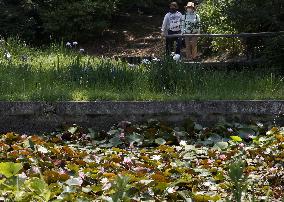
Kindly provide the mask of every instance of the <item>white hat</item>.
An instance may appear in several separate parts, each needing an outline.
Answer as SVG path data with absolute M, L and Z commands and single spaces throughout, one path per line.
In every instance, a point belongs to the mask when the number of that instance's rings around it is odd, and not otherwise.
M 188 2 L 188 4 L 184 7 L 186 8 L 190 7 L 195 8 L 195 4 L 192 2 Z

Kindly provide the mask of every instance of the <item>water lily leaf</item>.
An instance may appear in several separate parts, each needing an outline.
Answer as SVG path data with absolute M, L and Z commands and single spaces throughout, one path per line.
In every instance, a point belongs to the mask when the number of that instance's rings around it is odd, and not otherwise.
M 88 129 L 89 133 L 88 134 L 91 138 L 92 139 L 94 140 L 95 139 L 98 137 L 98 133 L 97 133 L 91 128 Z
M 129 140 L 130 145 L 133 145 L 134 143 L 138 143 L 138 145 L 141 145 L 143 140 L 143 137 L 137 133 L 134 133 L 128 136 L 127 137 L 128 142 Z
M 162 145 L 166 144 L 166 141 L 162 138 L 157 138 L 156 140 L 155 138 L 155 143 L 160 144 L 158 145 Z
M 196 157 L 195 153 L 191 152 L 186 152 L 188 153 L 184 154 L 183 159 L 188 160 L 195 159 Z
M 116 136 L 116 137 L 111 138 L 109 141 L 109 142 L 113 148 L 114 147 L 115 147 L 122 144 L 123 143 L 120 139 L 120 138 Z
M 72 135 L 75 134 L 78 128 L 76 127 L 71 127 L 68 129 L 68 133 L 69 131 Z
M 242 142 L 243 141 L 241 137 L 237 136 L 230 136 L 231 139 L 236 142 Z
M 216 175 L 215 177 L 214 175 L 214 179 L 217 181 L 221 181 L 225 179 L 225 178 L 222 172 L 218 171 Z
M 38 152 L 40 152 L 44 154 L 48 153 L 49 152 L 47 148 L 46 150 L 46 148 L 42 146 L 38 146 L 37 148 Z
M 50 189 L 49 191 L 48 185 L 44 180 L 37 178 L 33 178 L 29 180 L 31 181 L 30 182 L 29 185 L 30 189 L 38 195 L 40 195 L 44 197 L 45 201 L 49 201 L 51 194 Z
M 243 138 L 244 139 L 248 139 L 252 136 L 255 136 L 256 134 L 256 132 L 251 128 L 242 128 L 237 131 L 239 137 Z
M 218 149 L 224 150 L 230 145 L 226 142 L 218 142 L 212 147 Z
M 211 141 L 215 143 L 220 142 L 224 142 L 223 138 L 219 135 L 217 134 L 213 134 L 206 140 Z
M 115 135 L 116 134 L 120 132 L 117 130 L 110 130 L 107 134 L 111 135 Z
M 66 167 L 72 171 L 77 172 L 79 171 L 80 167 L 79 165 L 75 164 L 68 164 Z
M 77 178 L 72 178 L 68 179 L 65 183 L 70 186 L 81 186 L 83 182 L 83 180 L 79 177 Z
M 20 163 L 6 162 L 2 163 L 0 163 L 0 174 L 4 175 L 5 177 L 9 178 L 16 175 L 23 167 L 24 166 Z
M 194 201 L 198 202 L 209 201 L 217 201 L 221 199 L 221 197 L 217 195 L 216 196 L 212 196 L 204 194 L 203 195 L 201 194 L 197 194 L 193 196 L 194 200 Z
M 178 191 L 178 194 L 187 202 L 192 202 L 193 201 L 192 198 L 192 193 L 188 191 Z
M 196 151 L 196 147 L 193 145 L 185 145 L 184 147 L 185 151 Z
M 23 142 L 23 146 L 26 148 L 31 148 L 33 151 L 35 148 L 35 144 L 31 139 L 27 139 Z
M 203 130 L 203 128 L 200 124 L 196 124 L 195 122 L 194 129 L 199 131 Z

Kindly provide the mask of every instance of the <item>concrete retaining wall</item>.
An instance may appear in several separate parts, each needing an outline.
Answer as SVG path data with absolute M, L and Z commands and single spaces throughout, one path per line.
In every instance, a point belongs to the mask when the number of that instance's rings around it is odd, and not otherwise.
M 207 126 L 214 124 L 221 120 L 225 120 L 229 122 L 237 121 L 242 123 L 259 121 L 262 122 L 275 122 L 276 124 L 284 126 L 284 101 L 192 101 L 188 102 L 55 102 L 51 103 L 47 102 L 0 102 L 0 131 L 5 132 L 10 131 L 31 133 L 36 132 L 51 131 L 63 124 L 71 124 L 75 123 L 87 127 L 91 127 L 97 130 L 103 129 L 107 129 L 114 124 L 124 120 L 135 122 L 142 122 L 148 119 L 153 118 L 169 122 L 175 124 L 179 124 L 185 119 L 190 117 L 197 122 Z

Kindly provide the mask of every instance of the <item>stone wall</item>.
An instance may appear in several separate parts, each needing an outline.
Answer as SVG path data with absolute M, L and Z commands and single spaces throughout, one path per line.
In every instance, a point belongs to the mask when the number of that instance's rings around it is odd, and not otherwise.
M 62 125 L 77 124 L 86 127 L 90 127 L 96 130 L 107 129 L 111 126 L 123 120 L 135 122 L 142 122 L 152 118 L 178 125 L 187 118 L 190 118 L 197 122 L 207 126 L 214 124 L 221 120 L 225 120 L 229 122 L 239 122 L 243 123 L 259 121 L 265 123 L 274 123 L 278 125 L 284 126 L 284 101 L 190 101 L 188 102 L 51 102 L 0 102 L 0 132 L 6 132 L 10 131 L 31 133 L 36 132 L 52 131 Z

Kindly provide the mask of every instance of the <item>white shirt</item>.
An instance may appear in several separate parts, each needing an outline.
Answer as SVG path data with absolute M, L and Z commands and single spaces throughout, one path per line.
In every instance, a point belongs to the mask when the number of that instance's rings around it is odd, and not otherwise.
M 161 31 L 165 33 L 166 35 L 169 30 L 174 31 L 181 31 L 181 22 L 182 14 L 178 11 L 174 13 L 170 13 L 170 12 L 166 14 L 164 18 L 162 27 Z
M 182 25 L 182 33 L 185 34 L 199 34 L 200 32 L 200 16 L 195 12 L 191 13 L 186 13 L 184 16 L 183 14 L 181 21 L 182 19 L 181 27 Z

